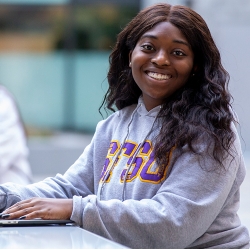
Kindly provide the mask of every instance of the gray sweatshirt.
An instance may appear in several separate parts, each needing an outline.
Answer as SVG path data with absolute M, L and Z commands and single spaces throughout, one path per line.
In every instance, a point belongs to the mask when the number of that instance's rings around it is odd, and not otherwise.
M 116 112 L 97 125 L 96 131 L 90 144 L 75 163 L 68 170 L 64 175 L 58 174 L 53 178 L 48 178 L 40 182 L 26 186 L 8 183 L 0 187 L 0 211 L 14 203 L 20 200 L 36 196 L 56 198 L 73 198 L 73 209 L 71 217 L 78 225 L 87 230 L 132 248 L 249 248 L 249 237 L 248 230 L 242 225 L 237 213 L 240 197 L 239 188 L 245 176 L 245 170 L 240 143 L 235 127 L 232 125 L 236 135 L 233 146 L 234 160 L 230 157 L 224 161 L 226 172 L 211 158 L 192 153 L 185 147 L 183 154 L 173 161 L 175 154 L 174 150 L 169 156 L 169 163 L 164 172 L 160 171 L 154 159 L 153 146 L 153 140 L 159 132 L 159 121 L 157 117 L 160 107 L 155 108 L 148 112 L 140 98 L 137 106 L 133 105 Z M 202 140 L 198 147 L 201 153 L 209 150 L 206 140 Z M 221 171 L 214 170 L 218 167 Z

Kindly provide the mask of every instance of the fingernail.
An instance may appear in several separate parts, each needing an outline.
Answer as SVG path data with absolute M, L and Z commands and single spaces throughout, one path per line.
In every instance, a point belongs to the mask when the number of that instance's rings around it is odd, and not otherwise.
M 22 220 L 26 218 L 26 216 L 22 216 L 18 219 L 21 220 Z
M 10 215 L 11 214 L 3 214 L 0 216 L 4 219 L 8 218 Z
M 0 213 L 0 217 L 1 219 L 2 215 L 6 214 L 6 212 L 4 211 Z

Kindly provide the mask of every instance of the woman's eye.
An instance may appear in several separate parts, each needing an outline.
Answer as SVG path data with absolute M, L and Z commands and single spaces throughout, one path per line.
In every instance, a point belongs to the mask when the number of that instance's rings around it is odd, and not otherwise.
M 141 47 L 146 50 L 153 50 L 153 47 L 151 45 L 145 44 L 146 45 L 142 45 Z
M 174 54 L 178 56 L 185 56 L 185 54 L 181 51 L 174 51 Z

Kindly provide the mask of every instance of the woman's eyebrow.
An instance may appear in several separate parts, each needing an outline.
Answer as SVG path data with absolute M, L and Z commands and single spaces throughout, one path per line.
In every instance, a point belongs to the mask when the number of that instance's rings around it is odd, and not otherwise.
M 183 40 L 175 39 L 172 41 L 175 43 L 177 43 L 185 45 L 190 48 L 191 47 L 189 43 Z M 145 38 L 149 38 L 157 40 L 158 38 L 157 36 L 149 34 L 144 34 L 140 39 L 140 40 Z
M 145 35 L 141 35 L 143 36 L 139 39 L 147 38 L 158 39 L 157 36 L 152 35 L 148 34 L 143 34 Z
M 172 41 L 175 43 L 177 43 L 185 45 L 189 47 L 190 48 L 191 47 L 190 44 L 183 40 L 180 40 L 176 39 Z

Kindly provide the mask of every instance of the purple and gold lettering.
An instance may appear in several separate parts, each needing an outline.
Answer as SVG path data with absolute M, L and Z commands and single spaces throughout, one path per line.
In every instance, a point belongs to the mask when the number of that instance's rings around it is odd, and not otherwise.
M 120 145 L 118 141 L 115 140 L 111 142 L 107 157 L 105 161 L 103 169 L 101 175 L 101 181 L 109 182 L 112 174 L 112 168 L 108 176 L 106 176 L 107 172 L 108 172 L 110 167 L 114 168 L 118 163 L 124 157 L 128 158 L 126 166 L 122 171 L 120 177 L 120 181 L 123 183 L 126 175 L 126 182 L 132 182 L 135 178 L 139 178 L 143 182 L 149 182 L 155 184 L 159 183 L 166 178 L 167 165 L 163 172 L 155 163 L 154 153 L 151 141 L 148 140 L 144 142 L 142 146 L 141 145 L 131 141 L 126 141 L 122 147 L 121 154 L 116 158 L 115 162 L 113 162 L 116 155 L 119 151 Z M 126 174 L 127 170 L 129 172 Z
M 122 172 L 121 176 L 121 180 L 122 182 L 124 178 L 124 174 L 125 174 L 127 169 L 130 164 L 130 163 L 133 158 L 133 156 L 136 151 L 136 149 L 141 145 L 137 145 L 136 143 L 129 141 L 128 141 L 124 144 L 123 151 L 123 155 L 121 156 L 129 157 L 128 161 L 126 165 L 126 167 Z
M 122 150 L 123 152 L 122 156 L 131 157 L 129 156 L 133 155 L 137 147 L 137 144 L 133 142 L 129 141 L 126 141 L 123 146 Z
M 157 184 L 158 183 L 162 180 L 164 173 L 160 173 L 159 171 L 159 167 L 156 168 L 155 171 L 152 171 L 153 166 L 156 166 L 154 165 L 155 161 L 154 156 L 154 152 L 152 152 L 149 157 L 149 159 L 144 166 L 141 171 L 140 176 L 141 181 L 145 182 L 149 182 Z
M 126 181 L 129 182 L 136 178 L 139 173 L 139 171 L 144 164 L 145 161 L 147 161 L 147 157 L 148 155 L 151 151 L 151 144 L 149 141 L 145 141 L 138 154 L 138 156 L 136 156 L 132 164 L 131 162 L 133 158 L 133 155 L 132 155 L 127 163 L 127 165 L 126 169 L 123 170 L 121 176 L 121 182 L 123 182 L 128 168 L 130 165 L 130 169 L 128 173 L 127 174 Z M 137 146 L 140 147 L 140 144 Z
M 112 163 L 112 157 L 119 151 L 120 145 L 118 141 L 114 140 L 115 141 L 111 141 L 107 156 L 104 163 L 103 169 L 101 174 L 100 181 L 104 181 L 105 178 L 107 183 L 108 181 L 109 183 L 110 179 L 112 170 L 109 174 L 109 176 L 106 176 L 106 171 L 107 173 L 108 169 Z M 118 161 L 118 158 L 114 164 L 116 165 Z

